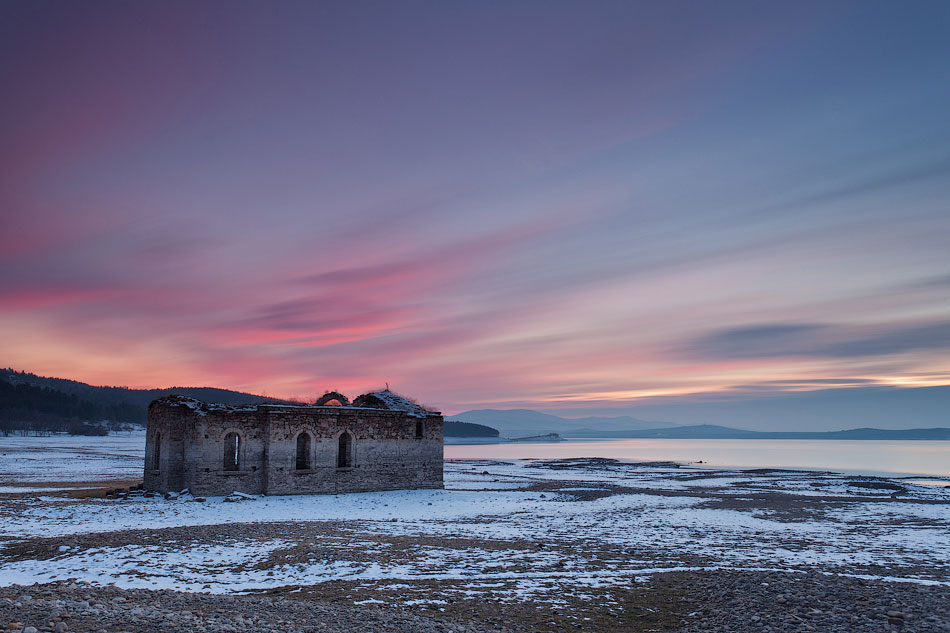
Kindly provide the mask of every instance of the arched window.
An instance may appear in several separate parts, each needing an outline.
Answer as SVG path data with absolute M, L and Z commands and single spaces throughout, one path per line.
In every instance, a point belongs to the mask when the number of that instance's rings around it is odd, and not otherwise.
M 240 449 L 240 436 L 234 432 L 226 434 L 224 441 L 224 471 L 235 471 L 239 470 Z
M 423 423 L 421 420 L 417 420 L 415 424 L 415 439 L 423 439 Z
M 348 432 L 344 432 L 339 438 L 337 468 L 346 468 L 352 466 L 352 438 Z
M 297 436 L 296 451 L 296 470 L 308 470 L 311 468 L 310 461 L 310 447 L 311 443 L 309 434 L 304 432 Z
M 156 433 L 154 437 L 154 444 L 152 460 L 152 470 L 159 470 L 161 463 L 161 433 Z

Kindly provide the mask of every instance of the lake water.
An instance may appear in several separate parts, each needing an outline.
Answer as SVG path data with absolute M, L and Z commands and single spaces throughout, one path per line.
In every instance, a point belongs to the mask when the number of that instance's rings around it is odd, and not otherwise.
M 703 462 L 703 466 L 752 468 L 759 467 L 790 468 L 891 476 L 925 476 L 950 477 L 950 441 L 828 440 L 697 440 L 675 439 L 620 439 L 600 440 L 579 439 L 556 443 L 522 443 L 466 445 L 446 445 L 444 454 L 447 459 L 530 459 L 596 457 L 612 458 L 627 461 L 672 461 L 682 463 Z

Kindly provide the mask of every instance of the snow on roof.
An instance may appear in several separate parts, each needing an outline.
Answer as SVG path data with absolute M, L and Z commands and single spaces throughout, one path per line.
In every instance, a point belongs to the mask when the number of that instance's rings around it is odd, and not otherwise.
M 430 411 L 418 404 L 387 389 L 382 391 L 372 392 L 364 395 L 373 397 L 382 402 L 388 410 L 403 411 L 414 417 L 427 417 L 431 415 L 438 415 L 437 412 Z
M 402 411 L 413 417 L 426 417 L 439 414 L 439 412 L 430 410 L 406 398 L 386 389 L 365 394 L 356 399 L 354 403 L 361 401 L 361 406 L 348 406 L 298 405 L 278 403 L 266 403 L 252 405 L 236 406 L 217 403 L 208 403 L 191 397 L 175 394 L 168 395 L 157 400 L 176 406 L 186 407 L 203 416 L 211 412 L 255 411 L 260 406 L 287 408 L 317 408 L 344 409 L 377 408 L 385 410 Z M 366 404 L 378 404 L 382 406 L 366 406 Z
M 218 403 L 208 403 L 191 397 L 175 394 L 171 394 L 156 400 L 166 402 L 173 406 L 180 406 L 188 408 L 203 416 L 211 412 L 255 411 L 257 409 L 256 405 L 235 406 Z

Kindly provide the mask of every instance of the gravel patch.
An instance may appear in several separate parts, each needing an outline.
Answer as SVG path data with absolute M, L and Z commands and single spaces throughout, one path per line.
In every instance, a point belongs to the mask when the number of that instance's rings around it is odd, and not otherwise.
M 111 587 L 96 587 L 75 583 L 57 583 L 30 587 L 12 586 L 0 589 L 0 625 L 10 631 L 63 633 L 84 632 L 172 633 L 201 631 L 211 633 L 225 632 L 336 633 L 379 631 L 399 633 L 486 633 L 502 630 L 478 625 L 420 617 L 399 609 L 261 596 L 241 596 L 147 590 L 123 590 Z
M 831 633 L 950 633 L 950 587 L 860 579 L 817 573 L 709 570 L 658 574 L 623 587 L 591 592 L 586 605 L 580 603 L 561 610 L 528 602 L 500 604 L 489 601 L 460 601 L 438 611 L 431 606 L 418 609 L 385 605 L 357 604 L 326 586 L 299 589 L 293 596 L 218 595 L 157 590 L 125 590 L 74 583 L 6 587 L 0 593 L 0 628 L 31 633 L 71 633 L 222 632 L 339 633 L 376 631 L 438 633 L 649 631 L 676 633 L 772 633 L 797 631 Z M 369 598 L 362 602 L 374 604 L 387 602 Z
M 677 633 L 721 633 L 808 631 L 831 633 L 887 632 L 900 631 L 907 633 L 947 633 L 950 629 L 950 587 L 867 580 L 817 573 L 748 572 L 721 571 L 712 573 L 672 573 L 659 580 L 688 592 L 696 609 L 685 616 Z

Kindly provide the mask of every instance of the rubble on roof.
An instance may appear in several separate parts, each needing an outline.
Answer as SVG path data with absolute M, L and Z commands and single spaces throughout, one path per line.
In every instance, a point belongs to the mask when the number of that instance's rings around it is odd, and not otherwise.
M 288 408 L 307 408 L 317 406 L 326 406 L 325 400 L 340 400 L 343 405 L 341 408 L 370 408 L 404 412 L 413 417 L 418 417 L 422 418 L 439 414 L 439 412 L 430 410 L 404 397 L 386 389 L 381 391 L 371 392 L 357 397 L 352 404 L 341 394 L 334 392 L 327 394 L 313 405 L 270 404 L 265 406 Z M 209 403 L 187 396 L 175 394 L 171 394 L 155 400 L 175 406 L 186 407 L 194 411 L 199 415 L 206 415 L 211 412 L 256 411 L 259 405 L 250 405 L 236 406 L 217 403 Z
M 176 394 L 170 394 L 156 400 L 155 402 L 165 402 L 173 406 L 185 407 L 194 411 L 199 415 L 206 415 L 211 412 L 253 411 L 257 409 L 257 405 L 234 406 L 218 403 L 209 403 L 187 396 Z
M 358 406 L 388 409 L 386 410 L 402 411 L 414 417 L 427 417 L 431 415 L 438 415 L 438 412 L 429 411 L 424 407 L 387 389 L 385 390 L 368 393 L 361 396 L 354 400 L 354 404 Z

